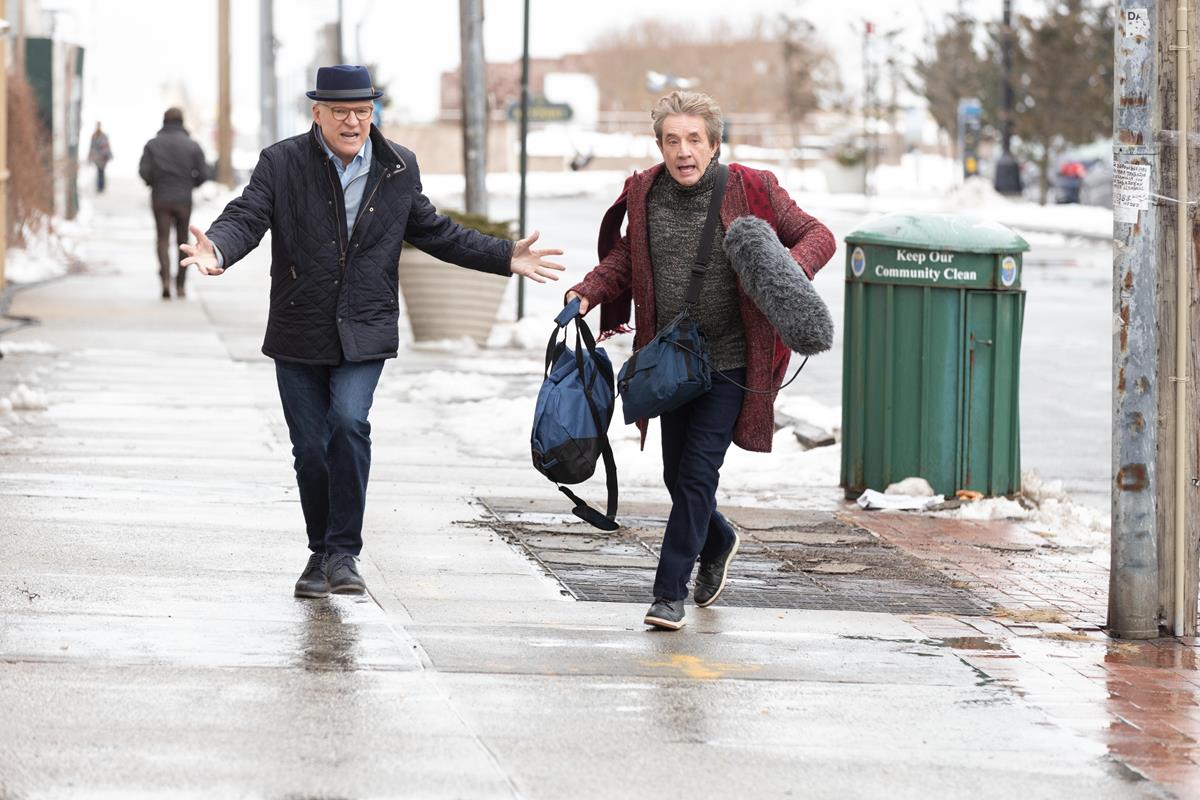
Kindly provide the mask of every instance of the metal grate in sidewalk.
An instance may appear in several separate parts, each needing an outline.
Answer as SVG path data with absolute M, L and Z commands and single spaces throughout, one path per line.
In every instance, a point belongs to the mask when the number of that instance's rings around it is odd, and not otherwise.
M 864 529 L 845 522 L 832 512 L 739 508 L 724 508 L 723 513 L 738 529 L 743 541 L 720 603 L 727 606 L 930 614 L 984 615 L 990 610 L 986 604 L 936 570 Z M 572 596 L 581 601 L 644 603 L 649 600 L 662 532 L 669 509 L 665 505 L 625 504 L 620 517 L 623 527 L 613 534 L 601 532 L 564 513 L 562 503 L 516 498 L 479 498 L 490 514 L 488 524 L 542 565 Z

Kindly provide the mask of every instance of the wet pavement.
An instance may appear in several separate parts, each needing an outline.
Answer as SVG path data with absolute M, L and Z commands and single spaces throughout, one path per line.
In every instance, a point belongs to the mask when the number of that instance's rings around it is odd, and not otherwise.
M 986 614 L 989 607 L 937 571 L 876 535 L 827 512 L 725 507 L 722 513 L 740 531 L 739 551 L 722 597 L 722 606 L 870 611 L 894 613 L 929 613 Z M 495 528 L 524 550 L 575 599 L 586 601 L 642 602 L 653 580 L 663 531 L 671 507 L 665 504 L 626 503 L 621 506 L 621 529 L 610 535 L 563 514 L 561 501 L 541 502 L 524 498 L 480 498 L 495 521 Z
M 677 634 L 647 632 L 640 621 L 647 601 L 577 601 L 528 550 L 509 541 L 481 498 L 514 498 L 563 507 L 561 496 L 526 464 L 470 451 L 451 433 L 452 415 L 404 401 L 411 386 L 430 370 L 474 368 L 505 380 L 538 379 L 538 359 L 520 351 L 485 351 L 467 360 L 452 351 L 407 350 L 386 370 L 373 414 L 375 453 L 362 566 L 371 595 L 299 602 L 289 592 L 306 554 L 271 364 L 255 355 L 266 299 L 265 249 L 219 280 L 194 281 L 188 301 L 159 301 L 149 222 L 125 210 L 140 194 L 117 182 L 99 210 L 87 273 L 17 293 L 11 310 L 41 322 L 4 335 L 2 342 L 47 342 L 54 352 L 12 352 L 0 362 L 0 396 L 21 381 L 46 394 L 45 410 L 18 410 L 0 452 L 0 798 L 70 797 L 627 797 L 644 796 L 1112 798 L 1196 796 L 1200 731 L 1194 642 L 1111 643 L 1098 631 L 1090 565 L 1073 570 L 1070 554 L 987 546 L 991 528 L 917 528 L 879 517 L 800 518 L 783 526 L 797 548 L 826 548 L 844 565 L 868 529 L 918 593 L 948 586 L 989 614 L 734 606 L 688 609 L 689 626 Z M 741 521 L 767 552 L 780 528 L 749 508 Z M 634 548 L 602 553 L 647 571 L 646 555 Z M 855 581 L 863 595 L 869 571 L 809 579 Z

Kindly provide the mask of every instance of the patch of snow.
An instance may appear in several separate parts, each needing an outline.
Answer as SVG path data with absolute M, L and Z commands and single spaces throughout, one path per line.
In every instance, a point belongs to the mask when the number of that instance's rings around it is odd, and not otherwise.
M 420 342 L 412 342 L 408 344 L 409 349 L 416 351 L 457 354 L 472 354 L 478 352 L 479 346 L 469 337 L 464 336 L 457 339 L 432 340 Z
M 0 419 L 6 419 L 15 418 L 13 411 L 13 402 L 7 397 L 0 397 Z
M 1058 480 L 1045 481 L 1036 470 L 1022 471 L 1021 479 L 1022 483 L 1022 494 L 1039 505 L 1048 500 L 1054 500 L 1066 502 L 1070 501 L 1069 495 L 1063 488 L 1062 482 Z
M 0 427 L 0 440 L 11 437 L 13 435 L 11 431 L 3 427 Z
M 6 356 L 27 354 L 52 355 L 59 353 L 57 348 L 45 342 L 39 341 L 18 341 L 0 340 L 0 353 Z
M 829 406 L 811 397 L 804 395 L 781 395 L 776 402 L 776 409 L 787 416 L 805 422 L 832 433 L 837 437 L 840 433 L 841 417 L 841 411 L 840 406 Z
M 935 496 L 935 492 L 926 479 L 914 476 L 899 481 L 890 485 L 886 488 L 884 493 L 890 495 L 904 495 L 916 497 L 931 497 Z
M 475 401 L 505 396 L 507 388 L 507 382 L 501 379 L 476 373 L 436 370 L 412 376 L 412 379 L 404 382 L 400 391 L 406 401 L 434 406 L 457 402 Z
M 518 322 L 497 323 L 493 328 L 487 344 L 489 348 L 511 348 L 525 350 L 544 351 L 553 325 L 540 317 L 527 316 Z
M 48 402 L 44 391 L 29 388 L 26 384 L 21 383 L 11 392 L 8 399 L 11 405 L 11 409 L 15 411 L 36 411 L 48 409 Z
M 993 497 L 965 503 L 951 515 L 963 519 L 976 520 L 1027 519 L 1030 515 L 1029 511 L 1015 501 L 1002 497 Z
M 26 245 L 21 248 L 11 248 L 7 251 L 5 269 L 6 279 L 16 284 L 32 284 L 65 275 L 74 263 L 79 263 L 78 247 L 74 239 L 65 233 L 53 231 L 48 226 L 41 231 L 24 230 L 23 235 Z M 62 230 L 67 226 L 59 226 Z

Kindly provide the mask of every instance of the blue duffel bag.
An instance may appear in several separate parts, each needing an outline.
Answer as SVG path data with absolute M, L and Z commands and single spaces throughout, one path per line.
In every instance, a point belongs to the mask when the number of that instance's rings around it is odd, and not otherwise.
M 613 369 L 607 353 L 596 345 L 592 333 L 579 314 L 580 301 L 575 299 L 555 318 L 556 325 L 547 345 L 543 382 L 537 399 L 531 436 L 532 462 L 538 471 L 557 484 L 559 489 L 575 503 L 573 514 L 596 527 L 610 532 L 618 528 L 615 518 L 617 507 L 617 472 L 607 433 L 615 405 Z M 606 514 L 600 514 L 564 485 L 582 483 L 593 475 L 601 457 L 605 465 L 608 493 Z M 566 326 L 574 320 L 576 332 L 574 349 L 567 346 Z
M 663 328 L 647 345 L 633 353 L 621 368 L 617 382 L 626 425 L 638 420 L 653 418 L 681 407 L 711 389 L 711 370 L 703 335 L 685 311 Z

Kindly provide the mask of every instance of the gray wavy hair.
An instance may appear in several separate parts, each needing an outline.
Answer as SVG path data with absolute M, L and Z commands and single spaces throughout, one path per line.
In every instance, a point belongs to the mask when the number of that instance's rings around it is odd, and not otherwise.
M 723 129 L 723 117 L 719 105 L 708 95 L 700 92 L 674 91 L 659 99 L 651 111 L 654 134 L 661 145 L 663 124 L 667 116 L 676 115 L 698 116 L 704 120 L 709 143 L 715 145 L 720 141 Z

